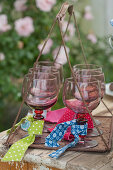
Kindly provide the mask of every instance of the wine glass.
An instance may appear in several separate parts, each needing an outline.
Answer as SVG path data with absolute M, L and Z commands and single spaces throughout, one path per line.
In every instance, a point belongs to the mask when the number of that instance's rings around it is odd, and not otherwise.
M 78 86 L 76 85 L 73 78 L 67 78 L 64 84 L 63 95 L 63 99 L 64 105 L 73 111 L 74 111 L 77 116 L 77 119 L 84 120 L 85 120 L 85 114 L 88 112 L 86 108 L 79 92 L 78 87 L 81 91 L 83 97 L 85 101 L 90 112 L 97 108 L 100 102 L 100 90 L 99 81 L 87 82 L 81 82 L 77 81 Z M 89 140 L 84 136 L 80 136 L 82 141 L 80 141 L 78 147 L 88 148 L 97 146 L 97 141 L 93 140 Z
M 41 114 L 44 112 L 42 111 L 51 107 L 56 103 L 58 96 L 58 87 L 57 78 L 52 74 L 51 73 L 37 72 L 38 73 L 34 73 L 31 82 L 30 79 L 31 74 L 26 75 L 23 82 L 22 92 L 23 96 L 26 94 L 25 102 L 30 108 L 35 109 L 35 114 L 34 119 L 42 119 L 44 118 Z M 29 85 L 29 91 L 27 91 L 28 83 Z
M 83 71 L 79 71 L 75 74 L 77 81 L 85 82 L 89 82 L 92 81 L 90 82 L 98 80 L 100 83 L 100 88 L 101 92 L 100 90 L 100 94 L 101 100 L 103 98 L 105 91 L 104 75 L 104 73 L 100 73 L 100 74 L 97 72 L 89 72 L 89 70 L 87 75 L 85 75 L 81 72 Z M 99 134 L 96 128 L 90 129 L 88 127 L 88 131 L 87 136 L 90 136 L 88 137 L 93 136 L 99 136 Z M 102 135 L 102 130 L 101 133 Z
M 40 65 L 36 67 L 34 73 L 40 72 L 49 73 L 53 74 L 56 78 L 57 76 L 57 81 L 59 89 L 60 89 L 61 83 L 62 83 L 60 77 L 60 71 L 53 67 L 49 67 Z M 33 69 L 34 68 L 30 68 L 28 73 L 31 73 L 32 75 Z
M 48 61 L 39 61 L 37 65 L 37 67 L 40 66 L 45 66 L 45 68 L 50 68 L 48 69 L 53 68 L 54 68 L 58 70 L 59 70 L 60 76 L 61 85 L 60 89 L 62 87 L 63 83 L 63 68 L 62 64 L 56 62 Z
M 53 66 L 47 66 L 41 65 L 37 65 L 37 67 L 36 67 L 34 72 L 37 73 L 38 71 L 48 73 L 50 73 L 57 77 L 57 81 L 59 89 L 59 93 L 60 91 L 60 89 L 62 85 L 62 82 L 60 76 L 60 70 L 57 69 Z M 43 110 L 43 114 L 45 118 L 47 114 L 47 112 L 51 110 L 51 108 L 50 108 L 46 110 Z M 29 73 L 32 73 L 33 72 L 33 68 L 30 68 L 29 71 Z M 47 125 L 46 126 L 47 128 Z
M 82 71 L 82 74 L 85 75 L 90 74 L 88 73 L 92 74 L 90 73 L 94 74 L 92 73 L 97 72 L 97 74 L 98 74 L 102 73 L 102 67 L 98 66 L 100 65 L 90 64 L 77 64 L 73 66 L 73 70 L 76 75 L 76 72 L 81 71 Z M 100 125 L 102 123 L 100 121 L 96 119 L 95 121 L 96 125 Z

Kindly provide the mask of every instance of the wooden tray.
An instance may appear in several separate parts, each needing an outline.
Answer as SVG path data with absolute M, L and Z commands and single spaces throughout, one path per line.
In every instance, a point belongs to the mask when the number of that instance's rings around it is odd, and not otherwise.
M 107 116 L 94 116 L 94 118 L 99 120 L 101 123 L 101 125 L 99 125 L 99 129 L 103 131 L 103 137 L 105 138 L 106 142 L 107 143 L 109 147 L 109 152 L 111 149 L 112 138 L 113 126 L 113 117 Z M 98 143 L 98 145 L 96 147 L 84 149 L 82 148 L 77 148 L 77 144 L 75 147 L 67 149 L 73 151 L 80 151 L 97 152 L 104 152 L 108 151 L 104 144 L 104 143 L 101 138 L 100 136 L 96 137 L 91 137 L 87 139 L 92 139 L 97 141 Z M 34 148 L 41 149 L 54 150 L 52 149 L 56 150 L 59 148 L 48 147 L 47 148 L 44 144 L 45 139 L 44 138 L 49 135 L 49 132 L 45 131 L 47 130 L 44 130 L 42 139 L 41 137 L 36 137 L 35 142 L 29 147 Z M 10 141 L 10 145 L 11 145 L 17 141 L 22 138 L 26 135 L 27 135 L 27 132 L 23 131 L 20 127 L 14 132 L 14 136 L 13 136 Z M 59 142 L 61 146 L 61 147 L 69 143 L 69 141 L 67 141 L 63 140 Z M 55 124 L 47 123 L 46 121 L 45 125 L 48 126 L 55 126 Z

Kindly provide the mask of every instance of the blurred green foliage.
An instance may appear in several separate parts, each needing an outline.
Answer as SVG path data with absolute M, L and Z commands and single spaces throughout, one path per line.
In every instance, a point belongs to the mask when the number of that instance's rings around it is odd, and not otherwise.
M 29 68 L 32 67 L 39 53 L 37 46 L 39 44 L 46 38 L 53 21 L 60 8 L 60 7 L 64 0 L 57 1 L 56 5 L 52 9 L 51 11 L 47 13 L 37 8 L 36 5 L 35 0 L 28 0 L 27 5 L 28 7 L 26 11 L 22 12 L 17 12 L 14 8 L 14 0 L 7 1 L 7 0 L 0 1 L 3 7 L 1 14 L 6 14 L 8 17 L 8 22 L 12 28 L 8 31 L 0 34 L 0 52 L 5 54 L 5 59 L 2 61 L 0 61 L 0 131 L 9 127 L 15 118 L 18 109 L 16 110 L 13 108 L 19 108 L 17 106 L 21 99 L 21 90 L 22 80 L 24 76 L 28 71 Z M 80 9 L 80 5 L 84 2 L 81 0 L 76 2 L 75 9 L 80 15 L 77 19 L 78 25 L 88 62 L 91 63 L 98 64 L 103 66 L 103 70 L 105 74 L 106 82 L 113 81 L 113 77 L 111 73 L 113 69 L 113 62 L 111 62 L 112 54 L 113 53 L 109 46 L 107 38 L 100 39 L 99 37 L 97 43 L 94 44 L 86 38 L 86 34 L 81 26 L 84 12 Z M 29 37 L 23 37 L 18 35 L 14 28 L 14 23 L 18 18 L 22 18 L 26 16 L 32 17 L 35 30 Z M 79 63 L 84 63 L 84 62 L 76 31 L 75 36 L 70 42 L 66 42 L 66 45 L 71 49 L 69 54 L 72 65 Z M 54 43 L 52 47 L 50 52 L 46 55 L 41 56 L 40 60 L 47 60 L 45 59 L 54 60 L 51 54 L 54 49 L 61 43 L 61 39 L 59 31 L 57 25 L 51 37 Z M 57 104 L 52 108 L 55 109 L 59 108 L 64 106 L 62 100 L 62 89 Z M 68 64 L 64 64 L 64 77 L 69 77 L 70 73 Z M 20 49 L 18 45 L 20 41 L 25 45 Z M 12 110 L 8 108 L 12 105 Z M 16 111 L 12 114 L 13 110 Z M 86 23 L 90 21 L 86 21 Z

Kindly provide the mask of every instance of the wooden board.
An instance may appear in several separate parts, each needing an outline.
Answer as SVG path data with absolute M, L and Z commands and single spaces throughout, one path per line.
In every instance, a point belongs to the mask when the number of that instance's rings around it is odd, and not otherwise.
M 109 147 L 109 152 L 111 148 L 112 133 L 113 129 L 113 118 L 109 116 L 95 116 L 93 117 L 99 120 L 100 120 L 101 124 L 100 126 L 99 124 L 99 130 L 100 128 L 103 132 L 103 137 L 105 138 L 106 142 L 107 143 Z M 86 149 L 80 148 L 78 149 L 76 145 L 74 148 L 70 148 L 67 150 L 74 151 L 83 151 L 87 152 L 85 151 L 92 152 L 104 152 L 108 151 L 103 142 L 100 136 L 96 137 L 92 137 L 87 139 L 93 139 L 97 141 L 98 143 L 99 144 L 95 147 Z M 41 149 L 54 150 L 52 149 L 56 150 L 59 148 L 56 148 L 46 147 L 44 144 L 45 139 L 44 139 L 47 135 L 48 137 L 49 132 L 43 132 L 43 136 L 42 138 L 38 137 L 36 137 L 36 139 L 34 143 L 29 147 L 34 148 Z M 22 138 L 26 135 L 27 135 L 27 132 L 24 131 L 20 128 L 18 129 L 14 132 L 14 136 L 12 137 L 10 141 L 10 145 L 11 145 L 17 141 Z M 68 141 L 63 140 L 59 142 L 62 148 L 63 145 L 64 146 L 70 142 Z M 46 125 L 53 126 L 56 124 L 50 124 L 50 123 Z

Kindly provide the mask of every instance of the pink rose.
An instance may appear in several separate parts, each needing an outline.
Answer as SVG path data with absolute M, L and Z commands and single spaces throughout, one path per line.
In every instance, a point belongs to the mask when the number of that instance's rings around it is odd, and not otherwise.
M 4 53 L 0 53 L 0 61 L 2 61 L 6 58 L 5 57 Z
M 63 45 L 60 50 L 59 54 L 56 60 L 56 62 L 57 62 L 61 64 L 66 64 L 67 60 L 66 56 Z M 55 60 L 56 56 L 56 55 L 58 51 L 59 47 L 57 47 L 53 52 L 53 57 Z M 70 48 L 66 47 L 67 52 L 69 55 L 69 49 Z
M 21 18 L 15 21 L 15 29 L 20 36 L 22 36 L 26 37 L 30 36 L 30 34 L 34 32 L 34 30 L 33 21 L 31 17 L 24 17 L 26 18 Z
M 66 36 L 65 34 L 65 39 L 64 37 L 65 41 L 71 40 L 69 39 L 73 39 L 71 38 L 73 37 L 75 33 L 75 29 L 73 24 L 71 22 L 68 27 L 67 34 Z M 62 31 L 65 32 L 67 25 L 68 22 L 67 21 L 63 21 L 62 24 Z
M 49 53 L 51 48 L 53 44 L 53 43 L 52 39 L 49 39 L 42 53 L 43 54 L 48 54 Z M 40 52 L 43 46 L 44 42 L 42 42 L 42 43 L 38 45 L 38 48 Z
M 28 1 L 26 0 L 17 0 L 14 2 L 14 6 L 17 12 L 18 11 L 23 11 L 27 9 L 27 6 L 24 4 Z
M 36 4 L 37 8 L 38 8 L 43 11 L 46 12 L 52 11 L 51 10 L 54 4 L 55 5 L 56 4 L 56 0 L 36 0 Z
M 91 7 L 90 6 L 86 6 L 85 9 L 84 18 L 87 20 L 92 20 L 94 18 L 91 12 Z
M 0 32 L 5 32 L 11 29 L 11 27 L 8 23 L 7 16 L 5 14 L 1 14 L 3 15 L 0 15 Z
M 90 33 L 89 35 L 88 33 L 87 39 L 90 40 L 94 45 L 97 41 L 97 40 L 96 36 L 92 33 Z

